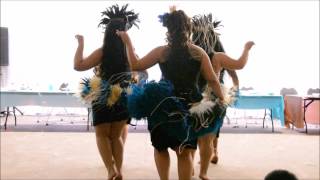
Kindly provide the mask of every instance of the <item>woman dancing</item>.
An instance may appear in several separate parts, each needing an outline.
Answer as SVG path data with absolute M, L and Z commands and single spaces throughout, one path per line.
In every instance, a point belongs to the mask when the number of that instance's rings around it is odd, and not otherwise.
M 103 25 L 105 29 L 104 36 L 103 45 L 94 51 L 87 57 L 83 57 L 84 39 L 82 35 L 76 35 L 76 39 L 78 40 L 78 46 L 74 58 L 74 69 L 78 71 L 85 71 L 99 65 L 99 74 L 90 79 L 83 79 L 80 96 L 86 102 L 92 104 L 93 118 L 93 124 L 95 128 L 96 140 L 97 146 L 103 161 L 108 171 L 108 179 L 122 179 L 123 147 L 123 142 L 121 136 L 129 117 L 125 102 L 121 100 L 123 89 L 127 87 L 131 79 L 130 68 L 125 50 L 125 45 L 116 34 L 116 30 L 127 31 L 138 22 L 138 14 L 135 14 L 133 10 L 127 11 L 128 3 L 120 8 L 118 5 L 113 5 L 101 13 L 103 17 L 99 25 Z
M 132 87 L 132 94 L 128 94 L 128 108 L 130 113 L 137 119 L 147 117 L 148 121 L 148 129 L 150 132 L 152 144 L 154 147 L 154 156 L 157 169 L 161 180 L 165 180 L 169 179 L 170 156 L 169 158 L 168 148 L 173 149 L 176 153 L 178 161 L 178 171 L 179 179 L 187 180 L 191 179 L 193 170 L 192 153 L 197 146 L 197 137 L 200 132 L 197 128 L 203 128 L 193 115 L 199 112 L 207 112 L 207 109 L 202 109 L 198 107 L 203 98 L 197 84 L 200 73 L 206 80 L 208 85 L 216 96 L 216 106 L 220 106 L 224 107 L 224 98 L 219 81 L 212 68 L 209 57 L 204 50 L 192 43 L 190 38 L 191 32 L 191 22 L 189 17 L 181 10 L 177 10 L 173 7 L 170 12 L 160 16 L 161 21 L 167 29 L 167 40 L 168 44 L 154 48 L 146 55 L 140 59 L 135 56 L 132 43 L 128 35 L 125 31 L 118 31 L 117 33 L 126 45 L 128 57 L 132 70 L 144 70 L 158 63 L 162 73 L 162 79 L 158 82 L 149 82 L 142 88 Z M 210 120 L 210 128 L 217 129 L 221 126 L 221 122 Z M 208 108 L 212 108 L 214 103 L 210 101 Z
M 228 99 L 230 104 L 234 101 L 236 93 L 235 91 L 238 91 L 239 81 L 235 70 L 243 69 L 246 64 L 248 59 L 250 49 L 255 44 L 251 41 L 248 41 L 245 45 L 242 54 L 239 59 L 235 59 L 231 58 L 224 53 L 224 49 L 219 38 L 218 34 L 215 30 L 219 25 L 221 21 L 212 21 L 212 13 L 207 15 L 197 15 L 192 18 L 193 32 L 192 38 L 194 43 L 204 49 L 210 58 L 213 69 L 217 77 L 220 77 L 220 81 L 223 86 L 223 76 L 225 69 L 229 73 L 232 78 L 233 83 L 234 87 L 228 93 L 232 99 Z M 215 138 L 211 140 L 205 137 L 199 137 L 198 141 L 199 145 L 200 155 L 200 174 L 206 174 L 210 159 L 212 163 L 217 163 L 218 159 L 217 152 L 218 139 L 220 130 L 220 127 L 215 134 Z M 199 88 L 203 91 L 205 91 L 207 85 L 205 79 L 202 77 L 200 77 L 199 82 Z M 219 118 L 223 121 L 225 114 Z M 209 179 L 205 176 L 202 176 L 202 179 Z

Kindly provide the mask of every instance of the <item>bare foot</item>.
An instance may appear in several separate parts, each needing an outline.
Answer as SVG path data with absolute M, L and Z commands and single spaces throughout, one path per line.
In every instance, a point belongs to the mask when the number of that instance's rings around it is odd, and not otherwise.
M 121 174 L 117 174 L 117 176 L 113 179 L 116 180 L 122 180 L 123 178 Z
M 207 175 L 199 175 L 199 178 L 202 180 L 210 180 Z
M 114 180 L 118 175 L 118 174 L 114 166 L 113 169 L 112 167 L 109 171 L 108 169 L 108 180 Z
M 115 173 L 110 176 L 108 176 L 108 180 L 115 180 L 115 179 L 117 176 L 117 174 Z
M 211 159 L 211 163 L 216 164 L 217 164 L 218 160 L 218 156 L 214 155 Z

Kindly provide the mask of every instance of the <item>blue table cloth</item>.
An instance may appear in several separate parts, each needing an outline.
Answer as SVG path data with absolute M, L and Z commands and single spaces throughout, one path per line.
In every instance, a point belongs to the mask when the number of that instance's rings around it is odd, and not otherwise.
M 241 94 L 241 92 L 237 100 L 232 107 L 234 108 L 243 109 L 271 109 L 272 111 L 272 116 L 273 120 L 275 118 L 280 120 L 282 126 L 284 126 L 284 101 L 283 96 L 279 95 L 275 95 L 269 94 L 270 95 L 252 94 Z

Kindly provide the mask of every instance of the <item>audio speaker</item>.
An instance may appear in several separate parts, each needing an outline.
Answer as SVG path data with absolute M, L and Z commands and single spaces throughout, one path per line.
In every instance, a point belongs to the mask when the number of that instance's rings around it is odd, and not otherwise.
M 7 66 L 9 65 L 8 48 L 8 28 L 6 27 L 1 27 L 1 36 L 0 34 L 1 42 L 0 51 L 1 57 L 0 62 L 0 66 Z

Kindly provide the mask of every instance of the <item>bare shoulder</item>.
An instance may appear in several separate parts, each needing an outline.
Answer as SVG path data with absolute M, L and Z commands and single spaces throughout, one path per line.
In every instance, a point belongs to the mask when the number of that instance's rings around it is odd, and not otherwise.
M 197 45 L 193 44 L 191 44 L 190 43 L 189 48 L 194 49 L 198 51 L 204 51 L 202 48 Z
M 221 52 L 216 52 L 213 57 L 220 58 L 225 56 L 225 53 Z
M 163 54 L 162 53 L 168 48 L 166 46 L 158 46 L 154 48 L 147 54 L 157 55 L 156 56 Z
M 192 44 L 190 44 L 189 47 L 189 49 L 191 56 L 197 60 L 201 61 L 202 57 L 207 54 L 206 53 L 201 47 L 200 47 L 196 45 Z
M 155 48 L 154 49 L 154 50 L 160 53 L 163 53 L 168 50 L 168 46 L 166 45 L 161 45 L 163 46 L 159 46 Z
M 98 48 L 91 53 L 85 60 L 88 60 L 93 62 L 93 64 L 99 63 L 97 62 L 100 61 L 103 55 L 103 51 L 101 47 L 99 48 Z
M 95 57 L 102 57 L 103 53 L 102 47 L 98 48 L 92 52 L 92 55 Z
M 221 52 L 216 52 L 213 57 L 213 60 L 216 62 L 221 63 L 226 61 L 227 57 L 225 53 Z
M 166 45 L 162 45 L 164 46 L 159 46 L 154 49 L 157 53 L 157 56 L 160 62 L 164 62 L 168 54 L 169 47 Z

